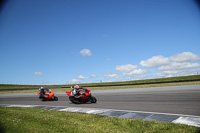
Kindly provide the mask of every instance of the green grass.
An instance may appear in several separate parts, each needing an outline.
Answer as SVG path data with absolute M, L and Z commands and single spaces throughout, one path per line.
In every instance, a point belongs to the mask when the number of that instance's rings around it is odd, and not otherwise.
M 0 89 L 4 89 L 15 88 L 38 88 L 42 85 L 22 85 L 8 84 L 0 84 Z
M 137 80 L 130 81 L 118 82 L 112 82 L 96 83 L 92 83 L 82 84 L 78 84 L 81 86 L 96 86 L 101 85 L 99 86 L 104 85 L 114 85 L 125 84 L 129 84 L 146 83 L 163 82 L 172 81 L 176 81 L 191 80 L 200 79 L 200 75 L 194 75 L 190 76 L 183 76 L 177 77 L 161 78 L 153 79 Z M 63 85 L 65 84 L 61 85 L 22 85 L 6 84 L 0 84 L 0 89 L 3 88 L 35 88 L 35 87 L 37 88 L 41 86 L 48 87 L 68 87 L 73 86 L 73 84 L 71 85 Z
M 1 128 L 0 132 L 12 133 L 31 132 L 35 133 L 42 132 L 67 132 L 71 133 L 78 132 L 84 133 L 88 132 L 95 133 L 103 133 L 107 132 L 112 133 L 118 133 L 116 132 L 123 133 L 161 133 L 165 132 L 170 133 L 196 133 L 200 131 L 200 128 L 184 125 L 164 122 L 148 121 L 144 121 L 139 119 L 133 120 L 129 119 L 125 119 L 96 115 L 92 115 L 84 113 L 61 112 L 54 110 L 50 110 L 34 108 L 29 108 L 7 107 L 0 107 L 0 124 Z
M 194 81 L 190 82 L 186 82 L 174 83 L 170 83 L 154 84 L 138 85 L 134 85 L 118 86 L 113 86 L 97 87 L 88 87 L 89 89 L 93 91 L 94 90 L 101 90 L 116 89 L 120 89 L 135 88 L 142 88 L 157 87 L 170 86 L 174 86 L 189 85 L 196 85 L 200 84 L 200 81 Z M 0 91 L 0 94 L 7 93 L 25 93 L 36 92 L 39 90 L 37 89 L 35 90 L 21 90 L 5 91 Z M 52 91 L 57 92 L 62 92 L 66 93 L 64 92 L 72 89 L 70 88 L 57 88 L 55 89 L 51 89 Z

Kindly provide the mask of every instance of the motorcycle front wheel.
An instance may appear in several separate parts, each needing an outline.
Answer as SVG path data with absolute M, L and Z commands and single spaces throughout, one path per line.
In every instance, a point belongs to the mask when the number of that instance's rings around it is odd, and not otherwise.
M 54 96 L 54 101 L 58 101 L 58 97 Z
M 91 103 L 96 103 L 97 101 L 97 99 L 93 96 L 91 96 L 90 99 Z

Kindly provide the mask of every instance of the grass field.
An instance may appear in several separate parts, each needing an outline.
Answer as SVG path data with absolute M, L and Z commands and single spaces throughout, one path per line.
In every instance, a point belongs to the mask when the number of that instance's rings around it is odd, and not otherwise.
M 84 87 L 85 86 L 96 86 L 109 85 L 113 85 L 130 84 L 147 83 L 163 82 L 172 81 L 176 81 L 193 80 L 200 80 L 200 75 L 194 75 L 190 76 L 186 76 L 176 77 L 162 78 L 154 79 L 138 80 L 129 81 L 119 82 L 109 82 L 99 83 L 95 83 L 79 84 L 79 85 Z M 41 86 L 50 87 L 66 87 L 66 88 L 71 86 L 74 84 L 70 85 L 23 85 L 7 84 L 0 84 L 0 89 L 5 88 L 35 88 L 35 87 L 37 88 Z
M 51 132 L 49 133 L 58 132 L 67 132 L 71 133 L 78 132 L 84 133 L 88 132 L 95 133 L 118 133 L 116 132 L 123 133 L 161 133 L 165 132 L 170 133 L 196 133 L 200 132 L 200 128 L 185 125 L 163 122 L 149 121 L 145 121 L 138 119 L 134 120 L 128 119 L 123 119 L 119 118 L 87 114 L 83 113 L 61 112 L 54 110 L 50 110 L 35 108 L 29 108 L 7 107 L 0 107 L 0 133 L 12 133 L 31 132 L 35 133 L 44 132 Z

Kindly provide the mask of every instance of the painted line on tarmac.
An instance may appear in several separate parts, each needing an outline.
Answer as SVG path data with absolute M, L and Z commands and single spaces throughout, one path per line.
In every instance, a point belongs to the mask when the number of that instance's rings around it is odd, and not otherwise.
M 36 108 L 40 108 L 54 110 L 70 112 L 78 112 L 90 114 L 98 114 L 104 116 L 116 117 L 120 118 L 135 119 L 141 119 L 147 121 L 153 121 L 166 122 L 170 122 L 179 124 L 183 124 L 198 127 L 200 127 L 200 116 L 189 115 L 177 114 L 164 113 L 152 112 L 135 111 L 121 110 L 106 109 L 94 108 L 83 108 L 75 107 L 57 106 L 52 106 L 34 105 L 14 105 L 4 104 L 0 104 L 0 106 L 11 107 L 21 107 Z

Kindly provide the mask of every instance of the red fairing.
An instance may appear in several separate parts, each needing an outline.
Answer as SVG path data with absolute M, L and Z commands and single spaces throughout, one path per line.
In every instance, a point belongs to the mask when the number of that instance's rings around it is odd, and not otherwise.
M 45 96 L 47 93 L 48 97 L 45 98 L 48 100 L 49 100 L 54 96 L 54 92 L 50 90 L 48 91 L 50 92 L 45 92 Z
M 86 97 L 90 96 L 90 93 L 82 91 L 81 92 L 85 94 Z M 89 89 L 87 89 L 88 90 L 89 92 Z M 91 92 L 92 91 L 90 91 L 90 92 Z
M 66 94 L 69 96 L 71 96 L 71 91 L 66 91 Z

